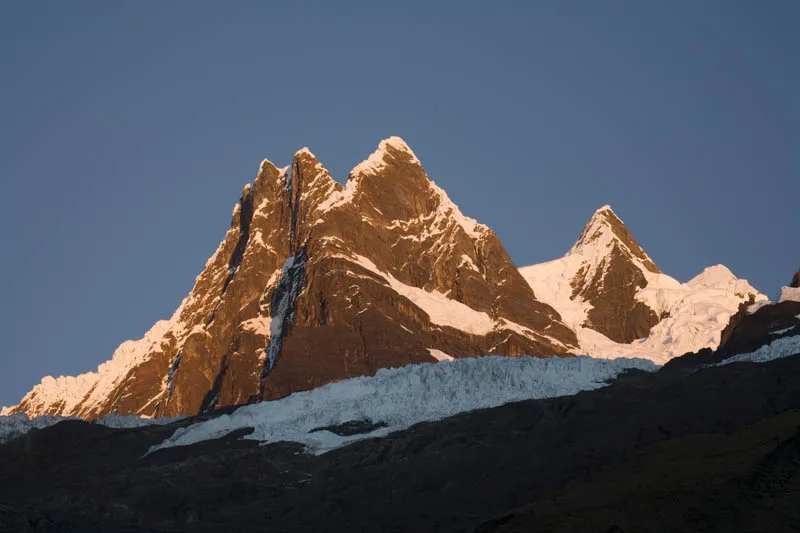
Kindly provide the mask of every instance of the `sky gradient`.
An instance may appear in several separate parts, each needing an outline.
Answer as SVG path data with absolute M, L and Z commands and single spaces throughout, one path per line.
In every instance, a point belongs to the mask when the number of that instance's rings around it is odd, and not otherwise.
M 493 228 L 519 266 L 553 259 L 566 253 L 595 209 L 610 203 L 662 270 L 684 282 L 708 265 L 722 263 L 772 298 L 800 266 L 798 235 L 800 184 L 800 67 L 799 1 L 640 1 L 570 2 L 348 3 L 346 7 L 300 2 L 280 7 L 270 2 L 26 2 L 9 0 L 0 3 L 0 229 L 4 251 L 0 265 L 0 406 L 13 404 L 45 375 L 74 374 L 96 369 L 124 339 L 139 338 L 157 319 L 169 318 L 224 235 L 242 186 L 253 179 L 263 157 L 285 166 L 297 149 L 307 145 L 338 180 L 372 152 L 381 138 L 399 134 L 411 145 L 430 175 L 466 213 Z

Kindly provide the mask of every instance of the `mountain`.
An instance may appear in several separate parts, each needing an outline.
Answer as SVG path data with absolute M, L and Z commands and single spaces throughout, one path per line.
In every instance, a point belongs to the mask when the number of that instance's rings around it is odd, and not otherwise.
M 402 139 L 394 137 L 382 141 L 376 151 L 351 171 L 346 187 L 337 182 L 306 147 L 296 153 L 289 167 L 281 168 L 264 159 L 254 182 L 246 186 L 233 212 L 230 229 L 199 275 L 192 290 L 169 320 L 158 321 L 140 340 L 124 342 L 97 371 L 73 377 L 45 378 L 7 413 L 73 415 L 92 419 L 114 413 L 152 417 L 202 413 L 219 407 L 276 398 L 349 377 L 374 374 L 380 368 L 481 354 L 549 356 L 576 352 L 578 337 L 551 306 L 539 300 L 512 262 L 499 239 L 490 229 L 463 215 L 443 190 L 430 181 L 417 157 Z
M 570 251 L 561 259 L 517 269 L 495 233 L 464 214 L 427 175 L 417 156 L 400 137 L 381 140 L 377 150 L 350 172 L 346 186 L 338 183 L 306 147 L 295 153 L 289 166 L 281 168 L 264 159 L 254 182 L 244 187 L 226 235 L 197 278 L 194 287 L 170 319 L 157 322 L 140 340 L 123 342 L 108 361 L 94 371 L 74 377 L 46 377 L 14 407 L 4 409 L 2 414 L 55 415 L 99 418 L 112 413 L 157 417 L 204 413 L 221 407 L 274 399 L 350 377 L 375 374 L 378 369 L 478 355 L 588 355 L 596 357 L 642 357 L 661 364 L 681 354 L 718 348 L 731 318 L 748 306 L 750 314 L 769 300 L 721 264 L 710 268 L 683 284 L 661 271 L 609 205 L 596 210 Z M 798 288 L 785 288 L 782 298 L 794 298 Z
M 745 280 L 736 278 L 723 264 L 707 268 L 701 274 L 683 284 L 663 273 L 637 242 L 627 227 L 608 205 L 597 210 L 583 229 L 576 243 L 564 257 L 553 261 L 521 268 L 521 272 L 538 298 L 554 307 L 578 336 L 581 353 L 597 357 L 639 356 L 663 363 L 676 356 L 706 348 L 715 348 L 719 345 L 722 331 L 742 304 L 769 301 Z

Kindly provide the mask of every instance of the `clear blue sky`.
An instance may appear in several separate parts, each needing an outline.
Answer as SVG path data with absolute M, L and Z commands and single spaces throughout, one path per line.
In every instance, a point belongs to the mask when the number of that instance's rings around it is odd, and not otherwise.
M 0 405 L 13 403 L 43 376 L 92 370 L 124 339 L 139 337 L 155 320 L 171 315 L 224 234 L 241 187 L 253 179 L 263 157 L 287 165 L 293 152 L 306 144 L 340 180 L 386 136 L 402 135 L 429 171 L 466 213 L 494 228 L 519 266 L 562 256 L 596 207 L 610 203 L 663 270 L 684 281 L 708 265 L 722 263 L 772 296 L 800 265 L 798 198 L 800 194 L 800 1 L 709 1 L 443 2 L 367 2 L 334 8 L 300 2 L 280 8 L 277 2 L 29 2 L 6 0 L 0 6 L 0 225 L 3 252 L 0 264 Z

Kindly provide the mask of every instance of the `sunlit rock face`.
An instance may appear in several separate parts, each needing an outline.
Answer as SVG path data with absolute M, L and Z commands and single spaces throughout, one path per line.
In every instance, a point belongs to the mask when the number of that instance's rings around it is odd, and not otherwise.
M 376 151 L 350 173 L 346 186 L 339 184 L 307 148 L 296 152 L 289 167 L 279 168 L 265 159 L 254 182 L 244 188 L 226 235 L 196 280 L 195 286 L 170 319 L 158 322 L 141 340 L 124 342 L 98 371 L 75 377 L 46 378 L 8 412 L 68 415 L 95 418 L 111 413 L 159 416 L 194 414 L 225 406 L 278 398 L 348 377 L 373 374 L 380 368 L 440 360 L 442 352 L 453 358 L 488 354 L 549 356 L 577 352 L 577 337 L 552 307 L 538 300 L 493 232 L 462 213 L 428 177 L 417 157 L 401 138 L 383 140 Z

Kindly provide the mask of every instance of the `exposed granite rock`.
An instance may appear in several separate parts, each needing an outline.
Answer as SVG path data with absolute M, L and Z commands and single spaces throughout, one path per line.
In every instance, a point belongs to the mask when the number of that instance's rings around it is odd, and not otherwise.
M 55 387 L 42 382 L 12 412 L 71 415 L 93 418 L 112 413 L 164 416 L 199 413 L 221 407 L 283 396 L 345 378 L 373 374 L 380 368 L 435 361 L 427 349 L 435 348 L 456 357 L 488 354 L 545 356 L 571 353 L 577 346 L 576 336 L 553 308 L 537 300 L 493 231 L 462 215 L 443 191 L 430 181 L 418 159 L 401 139 L 384 140 L 375 153 L 352 171 L 346 186 L 336 182 L 308 148 L 296 152 L 290 166 L 281 170 L 265 159 L 253 184 L 245 187 L 226 236 L 172 319 L 151 336 L 150 343 L 134 342 L 103 372 L 83 378 L 59 378 Z

